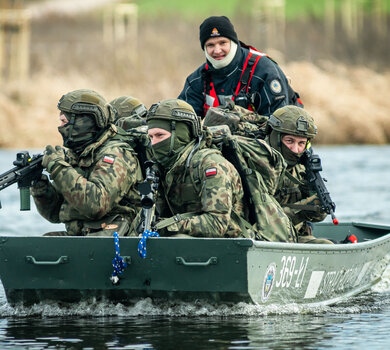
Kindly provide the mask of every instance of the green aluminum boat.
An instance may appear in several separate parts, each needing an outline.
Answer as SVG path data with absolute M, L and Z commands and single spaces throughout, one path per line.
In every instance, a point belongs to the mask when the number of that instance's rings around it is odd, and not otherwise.
M 87 300 L 119 302 L 126 305 L 141 297 L 164 299 L 196 300 L 205 299 L 220 302 L 244 302 L 262 304 L 286 304 L 327 305 L 343 300 L 369 289 L 380 280 L 390 261 L 390 226 L 359 223 L 345 223 L 335 226 L 330 223 L 320 223 L 315 226 L 315 236 L 341 241 L 349 234 L 355 234 L 359 243 L 326 245 L 261 242 L 247 239 L 169 238 L 149 238 L 146 243 L 147 249 L 147 258 L 140 258 L 137 249 L 140 238 L 124 237 L 119 238 L 120 255 L 128 263 L 118 284 L 113 284 L 111 279 L 115 254 L 114 237 L 62 237 L 0 236 L 0 276 L 9 304 L 23 303 L 28 305 L 49 300 L 61 302 L 75 302 Z

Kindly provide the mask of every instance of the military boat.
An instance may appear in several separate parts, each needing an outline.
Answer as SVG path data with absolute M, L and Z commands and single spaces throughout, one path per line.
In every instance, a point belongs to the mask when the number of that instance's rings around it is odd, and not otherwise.
M 107 301 L 130 304 L 137 298 L 148 297 L 159 299 L 199 300 L 204 299 L 220 302 L 244 302 L 260 304 L 290 304 L 325 305 L 338 302 L 369 289 L 380 280 L 390 261 L 390 226 L 351 222 L 335 226 L 330 223 L 320 223 L 315 226 L 315 236 L 341 241 L 349 234 L 355 235 L 359 243 L 349 244 L 298 244 L 254 241 L 250 239 L 173 238 L 149 238 L 146 242 L 146 257 L 142 258 L 137 251 L 140 239 L 136 237 L 120 237 L 116 256 L 115 239 L 110 237 L 58 237 L 0 236 L 0 275 L 8 302 L 12 305 L 19 303 L 30 304 L 48 301 L 68 303 L 86 300 Z M 113 259 L 120 256 L 127 264 L 117 284 L 113 282 Z

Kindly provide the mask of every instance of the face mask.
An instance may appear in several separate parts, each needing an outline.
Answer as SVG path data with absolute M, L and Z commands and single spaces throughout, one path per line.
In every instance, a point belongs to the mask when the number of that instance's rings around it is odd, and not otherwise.
M 71 117 L 69 122 L 62 126 L 58 127 L 58 130 L 62 136 L 63 140 L 63 145 L 71 149 L 77 153 L 80 153 L 84 148 L 95 140 L 97 135 L 98 129 L 94 121 L 91 116 L 85 115 L 80 115 L 82 116 Z
M 151 146 L 152 152 L 154 157 L 157 162 L 165 168 L 167 168 L 173 163 L 172 159 L 174 158 L 170 156 L 171 151 L 171 137 L 168 138 Z
M 160 164 L 166 169 L 170 168 L 179 157 L 182 152 L 191 141 L 192 139 L 190 130 L 186 123 L 180 123 L 176 123 L 175 129 L 171 131 L 172 133 L 171 137 L 152 146 L 152 149 L 155 156 L 156 161 Z
M 290 166 L 291 167 L 296 165 L 299 161 L 304 152 L 296 153 L 290 150 L 287 146 L 282 143 L 281 147 L 282 151 L 281 152 L 289 167 Z

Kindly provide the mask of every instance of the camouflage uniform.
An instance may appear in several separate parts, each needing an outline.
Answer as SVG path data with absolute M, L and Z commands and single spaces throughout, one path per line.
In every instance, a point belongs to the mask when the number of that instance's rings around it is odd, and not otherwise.
M 156 145 L 152 146 L 153 153 L 161 170 L 158 205 L 159 212 L 162 219 L 157 222 L 156 228 L 161 235 L 183 234 L 200 237 L 242 237 L 243 233 L 240 227 L 240 217 L 243 208 L 242 197 L 243 190 L 240 178 L 234 166 L 225 159 L 217 149 L 208 148 L 206 140 L 207 133 L 201 131 L 199 118 L 195 114 L 192 107 L 183 101 L 173 99 L 163 101 L 158 104 L 153 105 L 149 111 L 147 120 L 149 130 L 157 127 L 166 126 L 171 135 L 167 141 L 171 146 L 168 153 L 173 155 L 164 161 L 162 157 L 158 157 Z M 160 141 L 158 145 L 165 141 Z
M 312 235 L 311 226 L 308 222 L 319 222 L 324 220 L 328 214 L 320 208 L 318 197 L 315 192 L 309 188 L 306 178 L 305 167 L 299 163 L 299 158 L 304 154 L 295 154 L 284 145 L 282 141 L 283 135 L 293 135 L 307 138 L 308 142 L 317 134 L 317 128 L 314 123 L 313 119 L 307 111 L 295 106 L 286 106 L 275 111 L 268 121 L 270 132 L 267 139 L 271 146 L 280 151 L 284 157 L 288 165 L 285 175 L 274 196 L 282 206 L 285 213 L 289 216 L 297 231 L 299 243 L 333 243 L 324 239 L 317 239 Z
M 65 223 L 67 235 L 111 235 L 116 230 L 121 236 L 127 233 L 129 225 L 140 208 L 139 194 L 134 185 L 142 181 L 142 176 L 136 155 L 132 148 L 118 136 L 116 127 L 112 124 L 110 109 L 106 107 L 104 99 L 95 92 L 88 90 L 77 90 L 62 97 L 59 103 L 59 109 L 67 114 L 67 118 L 73 120 L 64 126 L 74 123 L 72 132 L 65 132 L 59 128 L 64 138 L 64 143 L 72 148 L 67 148 L 47 146 L 43 164 L 49 173 L 53 182 L 49 182 L 46 177 L 32 187 L 32 194 L 38 210 L 43 217 L 54 223 Z M 94 114 L 96 110 L 89 111 L 88 107 L 98 106 L 102 112 L 103 118 L 95 116 L 98 124 L 97 133 L 91 137 L 82 136 L 83 125 L 77 122 L 82 119 L 84 114 Z M 79 114 L 70 112 L 74 106 L 79 107 L 83 112 Z M 77 136 L 84 144 L 84 148 L 76 147 Z M 73 144 L 69 141 L 72 137 L 74 131 Z

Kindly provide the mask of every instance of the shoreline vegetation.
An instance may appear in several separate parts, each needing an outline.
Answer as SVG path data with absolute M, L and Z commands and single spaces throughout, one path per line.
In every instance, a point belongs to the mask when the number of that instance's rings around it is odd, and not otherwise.
M 140 11 L 137 36 L 109 42 L 103 40 L 102 29 L 102 12 L 96 11 L 76 16 L 54 14 L 31 21 L 30 60 L 30 75 L 26 81 L 9 81 L 0 77 L 0 148 L 16 149 L 41 148 L 48 144 L 61 144 L 62 140 L 57 130 L 58 124 L 57 102 L 64 93 L 78 88 L 91 88 L 101 93 L 109 101 L 121 95 L 131 95 L 137 97 L 148 107 L 159 100 L 176 97 L 183 87 L 185 78 L 205 60 L 199 45 L 198 28 L 205 15 L 189 19 L 147 16 Z M 363 37 L 359 50 L 347 45 L 344 37 L 337 38 L 338 47 L 332 49 L 332 55 L 328 55 L 327 41 L 322 39 L 320 22 L 315 18 L 305 22 L 288 22 L 286 30 L 288 34 L 283 49 L 266 49 L 259 38 L 250 28 L 244 16 L 239 18 L 231 17 L 241 41 L 251 44 L 275 58 L 291 81 L 293 88 L 299 92 L 306 108 L 315 118 L 319 131 L 314 144 L 390 144 L 390 69 L 387 56 L 390 49 L 385 41 L 375 43 L 376 57 L 363 45 Z M 368 45 L 370 37 L 364 41 Z M 346 54 L 341 54 L 343 46 Z

